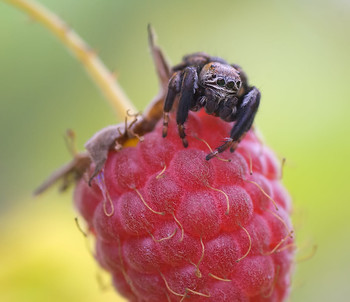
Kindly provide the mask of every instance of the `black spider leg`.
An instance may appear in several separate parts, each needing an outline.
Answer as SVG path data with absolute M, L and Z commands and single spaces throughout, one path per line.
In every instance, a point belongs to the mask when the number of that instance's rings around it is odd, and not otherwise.
M 176 97 L 179 92 L 180 92 L 181 86 L 182 75 L 180 71 L 174 73 L 169 82 L 168 88 L 168 92 L 164 103 L 163 114 L 163 129 L 162 133 L 163 137 L 166 137 L 167 135 L 169 119 L 169 113 L 171 110 L 173 106 Z
M 255 115 L 258 109 L 260 101 L 260 91 L 256 87 L 252 87 L 250 91 L 245 95 L 242 102 L 237 111 L 237 117 L 236 122 L 231 131 L 230 137 L 224 144 L 220 146 L 214 151 L 206 156 L 206 160 L 209 160 L 218 154 L 224 151 L 230 147 L 232 152 L 233 152 L 247 131 L 249 130 L 253 123 Z
M 198 87 L 198 77 L 197 72 L 195 67 L 186 67 L 183 72 L 183 77 L 181 87 L 181 91 L 177 113 L 176 120 L 177 122 L 179 135 L 182 140 L 184 147 L 188 147 L 188 143 L 186 137 L 184 125 L 188 117 L 188 113 L 193 105 L 195 93 Z

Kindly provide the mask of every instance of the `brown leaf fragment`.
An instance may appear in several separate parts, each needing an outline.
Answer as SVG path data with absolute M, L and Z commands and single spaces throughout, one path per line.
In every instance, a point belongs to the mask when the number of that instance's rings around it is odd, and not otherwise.
M 154 63 L 157 71 L 158 78 L 161 88 L 165 88 L 166 91 L 167 89 L 168 83 L 172 73 L 171 67 L 166 57 L 161 49 L 157 44 L 156 46 L 156 35 L 151 25 L 149 23 L 148 28 L 148 39 L 149 45 Z
M 156 43 L 156 36 L 154 31 L 151 25 L 149 23 L 148 28 L 148 37 L 149 45 L 152 56 L 156 70 L 157 75 L 160 87 L 159 93 L 149 105 L 146 109 L 143 117 L 137 122 L 133 128 L 133 132 L 141 136 L 153 130 L 157 122 L 162 118 L 164 101 L 167 93 L 168 85 L 172 73 L 172 69 L 165 55 L 161 49 Z
M 123 145 L 128 138 L 128 131 L 122 123 L 117 125 L 113 125 L 106 127 L 94 134 L 92 138 L 89 139 L 85 145 L 85 147 L 92 161 L 95 165 L 95 169 L 93 173 L 90 178 L 89 183 L 90 184 L 92 179 L 96 176 L 103 167 L 106 160 L 107 160 L 108 152 L 115 148 L 116 144 Z

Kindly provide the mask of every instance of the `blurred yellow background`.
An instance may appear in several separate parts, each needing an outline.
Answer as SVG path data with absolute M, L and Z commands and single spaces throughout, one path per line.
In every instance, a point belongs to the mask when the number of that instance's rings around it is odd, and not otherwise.
M 284 171 L 284 181 L 294 200 L 294 220 L 299 250 L 297 259 L 309 256 L 315 243 L 318 247 L 317 253 L 310 259 L 297 264 L 290 301 L 348 301 L 350 294 L 350 238 L 349 234 L 350 198 L 349 174 L 350 170 L 349 114 L 350 110 L 349 84 L 350 76 L 350 2 L 345 0 L 253 1 L 177 1 L 39 0 L 45 5 L 57 13 L 95 49 L 109 68 L 115 71 L 119 81 L 136 106 L 142 111 L 158 90 L 157 81 L 148 49 L 146 26 L 151 22 L 158 33 L 158 41 L 173 63 L 178 63 L 183 55 L 197 51 L 204 51 L 242 65 L 252 82 L 262 91 L 262 102 L 256 122 L 266 141 L 279 156 L 287 159 Z M 63 138 L 66 128 L 73 128 L 77 134 L 78 147 L 82 150 L 84 142 L 96 131 L 117 121 L 111 109 L 79 64 L 47 30 L 16 9 L 0 1 L 0 193 L 0 302 L 79 301 L 122 301 L 111 288 L 107 277 L 101 274 L 74 222 L 75 213 L 71 204 L 71 192 L 60 196 L 53 190 L 41 197 L 33 199 L 30 193 L 45 177 L 62 164 L 70 160 Z

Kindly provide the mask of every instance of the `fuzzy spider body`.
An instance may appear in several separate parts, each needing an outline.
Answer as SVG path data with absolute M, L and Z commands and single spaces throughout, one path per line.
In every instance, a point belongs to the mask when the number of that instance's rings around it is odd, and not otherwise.
M 225 139 L 225 143 L 217 148 L 211 153 L 207 155 L 206 159 L 208 160 L 229 148 L 233 152 L 244 135 L 251 127 L 260 102 L 260 92 L 256 87 L 250 86 L 248 84 L 246 75 L 238 65 L 231 65 L 222 59 L 216 57 L 212 57 L 204 53 L 197 53 L 183 57 L 183 62 L 171 69 L 173 73 L 169 81 L 167 97 L 164 104 L 163 123 L 163 137 L 167 136 L 167 131 L 169 119 L 169 114 L 174 104 L 176 98 L 179 94 L 179 101 L 176 118 L 179 134 L 185 148 L 188 146 L 184 126 L 187 119 L 189 111 L 197 111 L 204 107 L 206 113 L 219 117 L 225 121 L 229 122 L 236 121 L 230 133 L 230 138 Z

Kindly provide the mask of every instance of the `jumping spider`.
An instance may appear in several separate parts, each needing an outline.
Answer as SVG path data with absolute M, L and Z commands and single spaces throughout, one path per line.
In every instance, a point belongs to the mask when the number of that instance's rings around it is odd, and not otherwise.
M 248 85 L 247 78 L 245 74 L 239 66 L 234 64 L 230 65 L 224 60 L 216 57 L 212 57 L 204 53 L 194 53 L 183 58 L 183 62 L 171 69 L 173 73 L 169 81 L 168 87 L 168 91 L 164 105 L 163 114 L 163 137 L 167 137 L 167 133 L 169 118 L 169 113 L 172 108 L 177 95 L 179 95 L 179 103 L 177 111 L 176 119 L 179 135 L 182 140 L 184 147 L 188 147 L 184 126 L 187 119 L 189 111 L 198 111 L 203 106 L 207 114 L 217 116 L 228 122 L 236 121 L 231 131 L 229 138 L 225 139 L 225 143 L 220 146 L 214 151 L 206 156 L 206 161 L 229 148 L 233 152 L 245 134 L 251 127 L 260 102 L 260 92 L 256 87 Z

